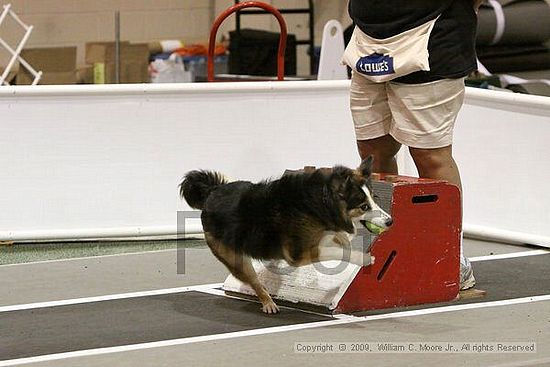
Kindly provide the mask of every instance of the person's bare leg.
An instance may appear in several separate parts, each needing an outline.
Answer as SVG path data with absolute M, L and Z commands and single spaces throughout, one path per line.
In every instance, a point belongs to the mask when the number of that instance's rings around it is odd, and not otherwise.
M 378 173 L 398 174 L 398 169 L 396 160 L 396 156 L 401 146 L 401 144 L 395 140 L 390 134 L 381 137 L 367 140 L 358 140 L 357 145 L 360 156 L 362 160 L 366 159 L 369 155 L 373 155 L 374 159 L 373 164 L 372 171 Z
M 446 147 L 433 149 L 408 148 L 417 168 L 420 177 L 445 180 L 452 184 L 456 185 L 462 193 L 462 186 L 459 171 L 457 165 L 452 156 L 452 145 Z M 465 256 L 463 252 L 463 246 L 461 242 L 460 251 L 460 289 L 463 290 L 471 288 L 476 285 L 472 267 L 469 261 Z
M 410 147 L 409 150 L 417 168 L 420 178 L 426 178 L 445 180 L 457 186 L 462 192 L 462 186 L 458 167 L 452 155 L 452 145 L 441 148 L 430 149 L 414 148 Z

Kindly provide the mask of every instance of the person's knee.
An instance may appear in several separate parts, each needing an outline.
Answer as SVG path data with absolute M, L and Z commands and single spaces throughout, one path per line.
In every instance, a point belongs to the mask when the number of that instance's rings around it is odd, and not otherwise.
M 372 155 L 377 159 L 381 161 L 385 161 L 393 159 L 399 150 L 401 146 L 401 144 L 394 140 L 390 135 L 387 135 L 382 137 L 368 140 L 361 140 L 357 141 L 359 152 L 362 159 L 364 159 L 371 155 Z
M 424 171 L 434 171 L 446 166 L 453 164 L 454 160 L 453 160 L 451 147 L 438 148 L 434 149 L 414 148 L 410 147 L 409 151 L 418 169 Z

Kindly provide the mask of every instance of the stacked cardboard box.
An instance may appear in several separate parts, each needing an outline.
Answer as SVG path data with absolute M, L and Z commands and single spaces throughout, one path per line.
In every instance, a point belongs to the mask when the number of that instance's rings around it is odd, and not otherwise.
M 149 81 L 148 69 L 149 57 L 149 50 L 147 44 L 132 44 L 128 42 L 120 42 L 120 83 L 145 83 Z M 85 56 L 85 60 L 92 70 L 93 80 L 92 82 L 96 84 L 107 84 L 116 82 L 115 75 L 116 66 L 115 63 L 115 43 L 111 42 L 91 42 L 86 44 Z
M 54 48 L 32 48 L 24 49 L 21 53 L 21 57 L 29 63 L 35 70 L 43 72 L 39 84 L 47 84 L 51 85 L 62 84 L 76 84 L 76 63 L 77 47 L 56 47 Z M 35 77 L 30 73 L 20 64 L 16 77 L 16 83 L 19 85 L 31 85 Z

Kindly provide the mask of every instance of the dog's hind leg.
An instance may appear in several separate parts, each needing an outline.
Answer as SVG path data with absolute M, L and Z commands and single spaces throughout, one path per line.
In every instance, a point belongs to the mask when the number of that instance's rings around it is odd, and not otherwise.
M 231 248 L 207 234 L 205 234 L 207 243 L 215 256 L 227 267 L 231 274 L 241 281 L 249 285 L 255 292 L 262 304 L 262 311 L 268 314 L 274 314 L 279 312 L 279 308 L 274 302 L 265 288 L 260 282 L 254 269 L 250 258 L 243 254 L 238 254 Z
M 279 308 L 273 300 L 268 292 L 261 282 L 260 282 L 254 269 L 250 258 L 244 255 L 243 260 L 243 264 L 240 275 L 240 280 L 249 284 L 253 288 L 259 299 L 262 304 L 262 309 L 264 313 L 270 314 L 274 314 L 279 312 Z

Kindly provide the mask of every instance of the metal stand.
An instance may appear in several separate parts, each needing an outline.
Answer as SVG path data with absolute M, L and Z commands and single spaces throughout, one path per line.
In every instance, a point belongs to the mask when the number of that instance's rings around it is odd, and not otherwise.
M 297 40 L 295 45 L 308 45 L 310 49 L 309 51 L 310 57 L 310 73 L 313 74 L 315 73 L 315 69 L 314 48 L 315 44 L 314 38 L 315 34 L 314 29 L 314 7 L 313 0 L 308 0 L 308 8 L 293 8 L 279 9 L 280 14 L 307 14 L 309 23 L 309 39 Z M 241 16 L 249 14 L 269 14 L 269 12 L 264 10 L 241 10 L 236 12 L 236 31 L 239 32 L 241 28 Z M 239 4 L 241 0 L 234 0 L 235 5 Z
M 120 64 L 121 66 L 120 59 L 120 11 L 116 11 L 115 14 L 115 83 L 118 84 L 120 83 Z
M 279 11 L 271 5 L 257 1 L 249 1 L 242 3 L 238 3 L 227 9 L 217 17 L 211 29 L 209 40 L 208 56 L 207 63 L 207 80 L 210 82 L 214 81 L 214 53 L 217 31 L 224 20 L 232 14 L 241 10 L 241 9 L 253 7 L 260 8 L 276 17 L 279 24 L 281 33 L 280 32 L 277 61 L 277 79 L 280 81 L 284 80 L 284 60 L 287 36 L 287 29 L 285 20 Z

